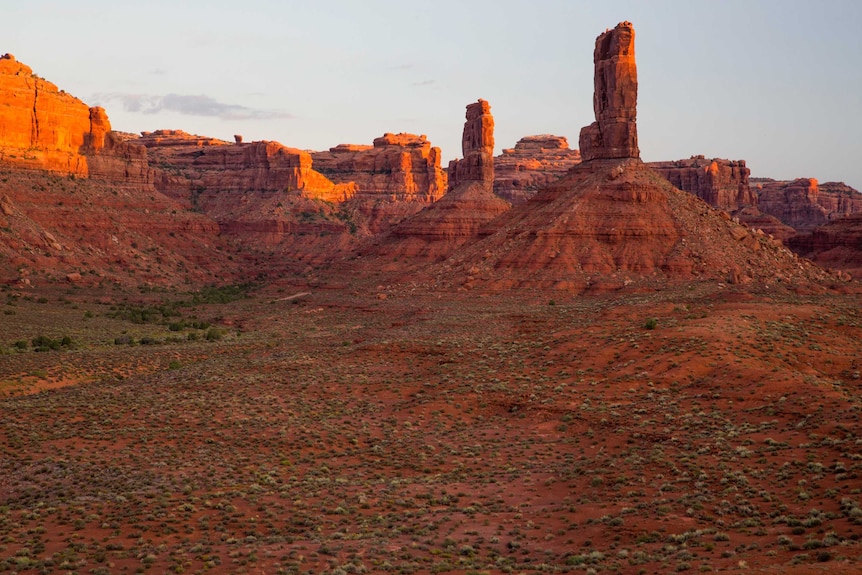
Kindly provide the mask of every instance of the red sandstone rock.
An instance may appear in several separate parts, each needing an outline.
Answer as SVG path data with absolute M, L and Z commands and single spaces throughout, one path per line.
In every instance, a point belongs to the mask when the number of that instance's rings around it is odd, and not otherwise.
M 172 196 L 191 201 L 192 194 L 257 191 L 284 192 L 332 202 L 343 202 L 355 194 L 355 184 L 336 184 L 312 168 L 312 157 L 308 152 L 286 147 L 276 142 L 261 141 L 239 144 L 191 135 L 181 131 L 160 131 L 143 133 L 135 142 L 146 147 L 151 163 L 160 167 L 155 183 L 157 189 Z
M 597 38 L 594 53 L 595 74 L 593 99 L 596 122 L 582 129 L 579 140 L 580 152 L 585 160 L 617 158 L 639 158 L 636 123 L 636 107 L 638 86 L 634 44 L 635 34 L 632 23 L 622 22 L 613 29 L 602 34 Z
M 796 235 L 797 231 L 793 228 L 784 224 L 775 217 L 761 212 L 757 207 L 751 206 L 747 206 L 733 213 L 734 218 L 753 229 L 762 231 L 766 234 L 783 242 Z
M 521 138 L 512 149 L 504 149 L 501 155 L 494 157 L 494 193 L 513 204 L 522 203 L 534 195 L 538 190 L 547 186 L 564 175 L 575 165 L 581 162 L 580 151 L 570 149 L 566 138 L 552 135 L 538 135 Z
M 494 159 L 493 155 L 494 145 L 494 119 L 490 112 L 490 105 L 484 100 L 480 100 L 467 106 L 466 120 L 462 137 L 462 145 L 463 159 L 450 161 L 448 172 L 450 190 L 465 182 L 493 182 L 494 176 Z
M 821 266 L 846 272 L 857 278 L 862 278 L 862 213 L 856 213 L 848 216 L 836 218 L 825 224 L 815 228 L 809 233 L 800 234 L 788 240 L 788 246 L 801 255 L 809 258 Z
M 637 87 L 631 24 L 624 23 L 597 39 L 595 90 L 596 123 L 582 131 L 582 151 L 586 161 L 571 168 L 565 177 L 486 225 L 484 238 L 460 249 L 435 270 L 439 282 L 468 288 L 480 281 L 493 289 L 520 287 L 553 287 L 574 291 L 615 289 L 630 285 L 655 287 L 664 282 L 702 278 L 736 283 L 758 280 L 765 283 L 774 282 L 777 273 L 796 282 L 820 279 L 824 275 L 812 265 L 801 262 L 775 240 L 732 221 L 729 215 L 678 189 L 643 164 L 637 156 L 635 121 Z
M 493 194 L 494 169 L 493 158 L 493 134 L 494 122 L 487 102 L 480 100 L 476 103 L 468 105 L 462 140 L 465 158 L 450 164 L 450 183 L 457 182 L 440 200 L 398 224 L 376 246 L 365 252 L 389 259 L 408 258 L 415 264 L 444 259 L 458 247 L 473 239 L 482 233 L 483 227 L 510 208 L 510 204 Z
M 684 160 L 664 162 L 654 162 L 645 164 L 661 175 L 677 188 L 694 194 L 713 206 L 731 212 L 746 206 L 757 206 L 757 196 L 751 191 L 749 182 L 750 172 L 743 160 L 733 161 L 721 159 L 707 159 L 701 155 Z
M 152 180 L 144 149 L 134 149 L 112 134 L 110 123 L 104 109 L 97 107 L 90 108 L 80 100 L 60 90 L 53 84 L 35 76 L 31 69 L 7 54 L 0 59 L 0 163 L 23 169 L 35 169 L 97 178 L 121 185 L 149 186 Z
M 830 182 L 821 184 L 814 178 L 803 178 L 791 181 L 778 181 L 766 179 L 757 179 L 755 191 L 758 195 L 759 208 L 762 212 L 775 216 L 784 223 L 802 232 L 807 232 L 836 218 L 862 212 L 862 194 L 843 183 Z
M 356 187 L 355 196 L 359 198 L 394 201 L 414 201 L 427 204 L 439 199 L 446 189 L 446 176 L 440 165 L 440 149 L 432 146 L 424 135 L 388 133 L 375 139 L 372 146 L 342 144 L 324 152 L 315 152 L 311 154 L 314 169 L 336 183 L 354 183 Z

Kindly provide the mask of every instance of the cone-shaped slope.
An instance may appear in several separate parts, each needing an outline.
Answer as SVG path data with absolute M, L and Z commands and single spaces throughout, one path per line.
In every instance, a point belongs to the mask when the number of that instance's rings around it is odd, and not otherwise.
M 732 221 L 724 214 L 691 195 L 677 189 L 636 159 L 587 162 L 576 167 L 565 177 L 524 204 L 503 215 L 491 224 L 496 230 L 480 241 L 459 251 L 451 260 L 451 267 L 475 279 L 484 279 L 489 287 L 503 288 L 521 286 L 566 288 L 576 291 L 588 289 L 612 289 L 635 283 L 642 286 L 663 284 L 676 280 L 710 279 L 732 282 L 748 282 L 752 280 L 798 282 L 822 278 L 822 272 L 812 265 L 800 260 L 777 242 Z M 441 277 L 462 277 L 440 268 Z
M 366 251 L 364 255 L 375 255 L 393 261 L 408 258 L 414 264 L 425 264 L 445 259 L 459 247 L 476 238 L 488 223 L 511 207 L 509 203 L 494 194 L 490 184 L 479 181 L 468 181 L 447 192 L 440 200 L 400 223 Z

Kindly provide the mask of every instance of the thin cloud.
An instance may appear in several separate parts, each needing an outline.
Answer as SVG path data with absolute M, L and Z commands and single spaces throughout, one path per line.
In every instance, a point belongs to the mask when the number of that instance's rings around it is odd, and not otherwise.
M 288 119 L 294 116 L 284 111 L 256 109 L 234 104 L 227 104 L 205 95 L 194 95 L 168 94 L 161 96 L 141 94 L 113 93 L 95 94 L 95 100 L 120 102 L 126 112 L 141 113 L 150 115 L 165 112 L 173 112 L 185 115 L 212 117 L 228 120 Z
M 416 82 L 415 82 L 411 85 L 414 86 L 419 87 L 432 85 L 436 83 L 436 80 L 430 79 L 431 80 L 427 80 Z

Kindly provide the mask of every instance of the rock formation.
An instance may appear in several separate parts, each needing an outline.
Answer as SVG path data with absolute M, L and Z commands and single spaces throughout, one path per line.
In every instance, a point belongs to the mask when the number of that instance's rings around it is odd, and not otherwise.
M 563 176 L 568 170 L 581 161 L 580 151 L 570 149 L 566 137 L 550 135 L 536 135 L 523 137 L 517 142 L 514 148 L 503 150 L 501 155 L 494 157 L 494 193 L 515 205 L 526 201 L 538 191 Z
M 821 226 L 814 228 L 810 233 L 802 233 L 793 237 L 788 240 L 788 245 L 794 252 L 811 259 L 819 265 L 848 273 L 856 278 L 862 278 L 862 213 L 856 213 L 848 216 L 836 218 Z
M 836 218 L 862 212 L 862 194 L 843 183 L 830 182 L 821 184 L 814 178 L 803 178 L 790 181 L 778 181 L 766 179 L 757 179 L 755 185 L 759 207 L 762 212 L 772 215 L 800 232 L 807 232 Z
M 441 153 L 439 147 L 432 147 L 425 135 L 387 133 L 375 139 L 372 146 L 343 144 L 322 152 L 313 152 L 311 156 L 314 169 L 336 183 L 354 183 L 356 187 L 355 193 L 357 197 L 395 201 L 416 201 L 422 203 L 435 202 L 446 191 L 446 175 L 441 166 Z
M 480 283 L 494 290 L 517 287 L 553 287 L 573 291 L 618 289 L 630 285 L 648 289 L 670 281 L 701 279 L 735 282 L 809 281 L 823 276 L 814 266 L 802 262 L 763 232 L 754 231 L 733 221 L 729 215 L 676 188 L 641 162 L 638 156 L 635 118 L 637 93 L 632 25 L 624 23 L 597 38 L 595 57 L 595 104 L 596 122 L 582 131 L 583 162 L 572 167 L 564 177 L 539 192 L 531 199 L 503 214 L 484 228 L 483 239 L 463 247 L 436 268 L 436 280 L 445 285 L 459 285 L 468 288 Z
M 105 110 L 99 107 L 89 107 L 82 101 L 60 90 L 53 84 L 34 75 L 31 68 L 17 61 L 11 54 L 0 57 L 0 105 L 3 111 L 0 121 L 0 162 L 21 169 L 45 170 L 61 174 L 95 178 L 122 185 L 147 186 L 151 183 L 151 175 L 144 150 L 129 146 L 113 133 Z
M 465 182 L 493 182 L 494 174 L 494 119 L 490 112 L 490 105 L 484 100 L 480 100 L 467 106 L 466 120 L 462 137 L 462 148 L 463 158 L 449 163 L 448 173 L 450 190 Z
M 694 194 L 714 207 L 732 212 L 747 206 L 757 206 L 757 198 L 750 188 L 749 180 L 750 172 L 744 160 L 733 161 L 721 159 L 706 159 L 702 154 L 685 160 L 662 162 L 654 162 L 645 164 L 661 175 L 677 188 Z
M 160 130 L 143 133 L 135 142 L 147 148 L 150 162 L 159 169 L 155 183 L 157 189 L 174 197 L 197 202 L 203 193 L 243 192 L 250 191 L 291 193 L 305 197 L 334 202 L 343 202 L 354 195 L 355 186 L 350 184 L 336 184 L 312 168 L 312 158 L 308 152 L 286 147 L 276 142 L 262 141 L 243 143 L 231 143 L 220 140 L 191 135 L 178 130 Z
M 493 191 L 494 176 L 493 135 L 494 121 L 490 111 L 490 105 L 483 99 L 468 105 L 462 140 L 464 158 L 450 162 L 449 175 L 450 190 L 438 201 L 428 206 L 414 216 L 404 219 L 366 253 L 381 256 L 389 260 L 407 257 L 415 264 L 444 259 L 458 247 L 480 235 L 486 225 L 499 215 L 510 208 L 510 204 L 495 195 Z
M 625 158 L 639 158 L 636 123 L 636 107 L 638 86 L 634 44 L 635 34 L 631 22 L 621 22 L 613 30 L 609 30 L 597 37 L 594 53 L 594 93 L 593 102 L 596 122 L 582 129 L 579 138 L 580 153 L 585 160 Z

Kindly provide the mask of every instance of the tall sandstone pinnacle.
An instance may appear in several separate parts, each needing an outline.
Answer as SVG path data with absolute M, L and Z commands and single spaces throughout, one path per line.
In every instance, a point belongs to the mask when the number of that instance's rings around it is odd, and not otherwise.
M 462 139 L 463 158 L 449 163 L 449 189 L 440 200 L 429 205 L 416 214 L 400 222 L 379 242 L 366 252 L 390 260 L 383 264 L 384 268 L 400 269 L 405 266 L 396 262 L 406 258 L 419 265 L 430 262 L 444 260 L 459 247 L 486 233 L 485 227 L 493 220 L 511 208 L 510 204 L 493 193 L 494 174 L 494 120 L 488 102 L 480 100 L 468 105 Z
M 487 101 L 480 99 L 476 102 L 468 105 L 466 109 L 466 118 L 462 138 L 462 148 L 463 158 L 459 160 L 453 160 L 449 166 L 449 190 L 454 189 L 458 184 L 466 182 L 484 182 L 493 184 L 494 176 L 494 119 L 490 110 L 490 105 Z
M 635 32 L 631 22 L 621 22 L 613 30 L 609 30 L 597 37 L 594 53 L 594 95 L 593 99 L 596 122 L 581 129 L 579 140 L 580 151 L 584 160 L 635 158 L 640 157 L 637 139 L 636 116 L 637 92 L 638 86 L 634 44 Z

